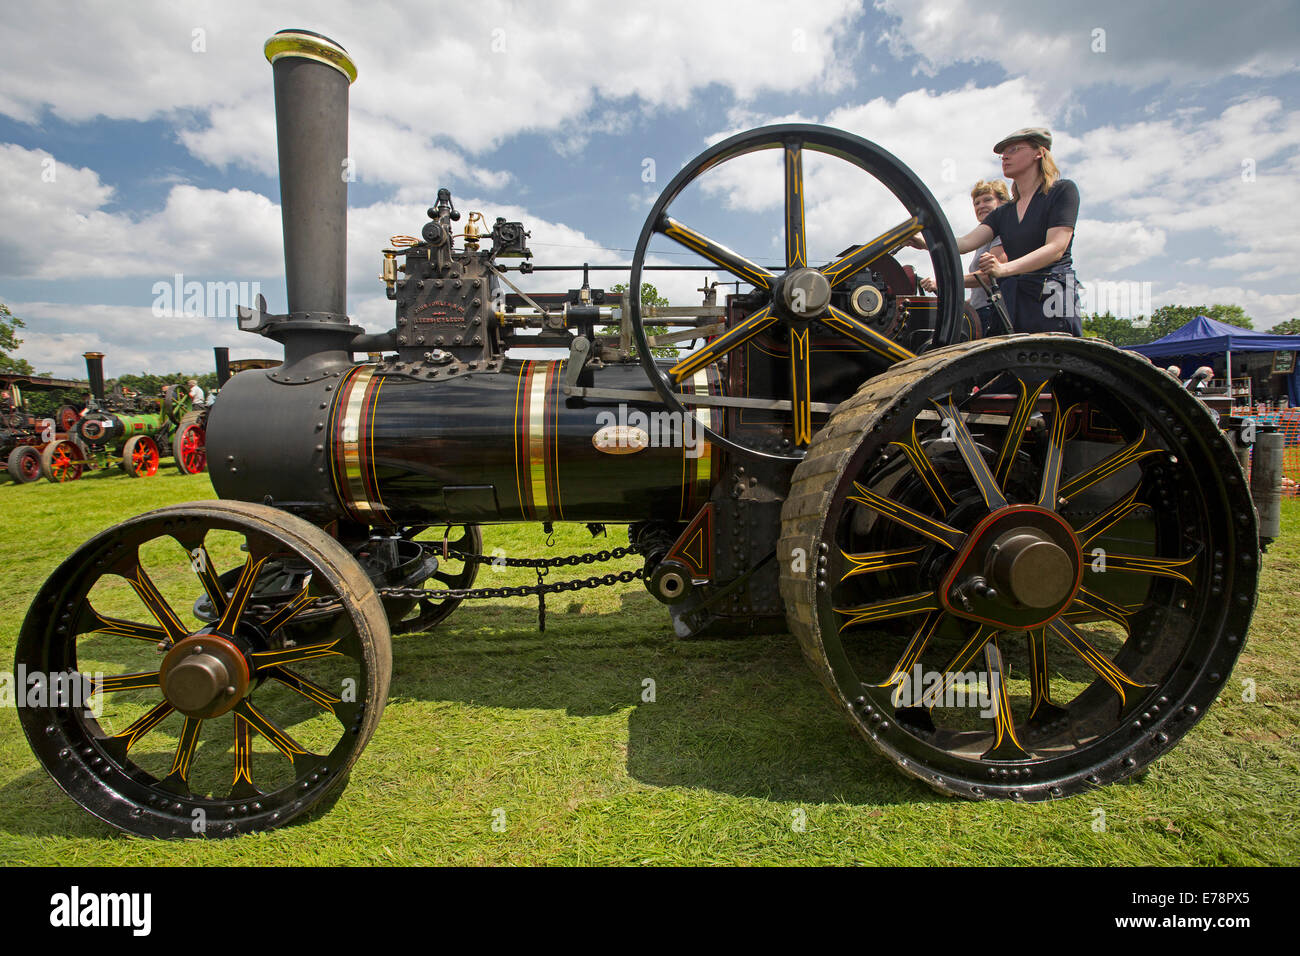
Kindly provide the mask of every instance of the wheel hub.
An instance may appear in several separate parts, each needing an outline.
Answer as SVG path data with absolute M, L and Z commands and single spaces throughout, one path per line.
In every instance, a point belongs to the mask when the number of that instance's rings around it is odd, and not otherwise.
M 940 593 L 946 610 L 961 617 L 1004 629 L 1020 630 L 1041 627 L 1056 617 L 1070 605 L 1081 581 L 1083 568 L 1082 551 L 1070 526 L 1054 513 L 1034 506 L 1014 505 L 994 511 L 974 529 L 945 578 Z
M 818 270 L 809 268 L 798 268 L 786 273 L 780 282 L 776 298 L 782 306 L 782 313 L 793 322 L 806 322 L 824 313 L 829 305 L 831 296 L 831 285 L 825 275 Z
M 205 719 L 220 716 L 235 706 L 247 691 L 250 679 L 248 664 L 239 648 L 227 638 L 210 632 L 191 635 L 179 642 L 168 651 L 160 669 L 160 684 L 166 700 L 185 716 Z

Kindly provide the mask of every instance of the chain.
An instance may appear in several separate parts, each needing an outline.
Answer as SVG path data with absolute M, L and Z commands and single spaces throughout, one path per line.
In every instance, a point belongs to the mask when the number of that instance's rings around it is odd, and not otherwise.
M 483 564 L 488 563 L 498 566 L 514 567 L 543 568 L 570 566 L 615 560 L 637 553 L 634 547 L 629 546 L 594 552 L 549 558 L 530 559 L 465 553 L 452 549 L 447 550 L 450 556 L 463 561 Z
M 579 565 L 618 559 L 637 553 L 634 547 L 618 547 L 611 550 L 543 559 L 512 559 L 499 556 L 473 554 L 449 550 L 449 554 L 462 561 L 538 569 L 539 584 L 508 587 L 428 589 L 416 587 L 378 589 L 380 597 L 424 600 L 466 600 L 540 596 L 633 582 L 644 577 L 644 569 L 630 570 L 578 579 L 544 582 L 542 568 Z M 303 611 L 322 611 L 342 605 L 337 597 L 319 597 L 304 605 Z

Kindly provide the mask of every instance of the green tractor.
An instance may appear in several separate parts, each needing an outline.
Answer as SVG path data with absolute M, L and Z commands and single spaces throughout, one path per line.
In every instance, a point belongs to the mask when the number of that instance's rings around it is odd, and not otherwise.
M 67 438 L 52 445 L 43 464 L 43 473 L 48 480 L 56 482 L 75 480 L 86 471 L 107 467 L 115 462 L 131 477 L 147 477 L 157 473 L 165 449 L 170 451 L 173 438 L 191 406 L 189 394 L 180 386 L 165 387 L 161 398 L 143 396 L 117 383 L 109 393 L 105 392 L 101 352 L 86 352 L 85 356 L 92 397 L 84 413 Z

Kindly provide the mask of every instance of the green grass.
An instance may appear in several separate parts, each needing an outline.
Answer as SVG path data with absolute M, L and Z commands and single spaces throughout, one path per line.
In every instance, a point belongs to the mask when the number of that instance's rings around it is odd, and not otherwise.
M 877 756 L 834 711 L 788 635 L 690 642 L 673 639 L 665 610 L 638 583 L 549 598 L 547 632 L 536 632 L 536 599 L 513 599 L 460 608 L 435 634 L 395 638 L 393 683 L 384 719 L 341 796 L 330 809 L 280 831 L 227 841 L 165 843 L 126 837 L 92 818 L 61 793 L 31 755 L 13 709 L 0 709 L 0 864 L 160 865 L 519 864 L 862 864 L 1271 865 L 1300 863 L 1300 651 L 1293 626 L 1300 613 L 1300 501 L 1284 502 L 1284 536 L 1266 557 L 1264 583 L 1248 643 L 1220 701 L 1182 743 L 1134 782 L 1049 804 L 973 803 L 939 796 Z M 213 497 L 207 479 L 165 469 L 153 480 L 131 480 L 111 471 L 66 485 L 1 486 L 0 657 L 7 668 L 30 596 L 63 557 L 94 532 L 149 507 Z M 520 556 L 600 548 L 581 527 L 558 526 L 551 550 L 538 526 L 485 528 L 485 546 Z M 530 584 L 530 571 L 483 571 L 478 584 Z M 1256 702 L 1242 702 L 1242 679 L 1255 680 Z M 646 678 L 655 681 L 656 702 L 640 699 Z M 504 811 L 504 832 L 493 831 L 494 811 Z M 1093 829 L 1104 810 L 1105 832 Z

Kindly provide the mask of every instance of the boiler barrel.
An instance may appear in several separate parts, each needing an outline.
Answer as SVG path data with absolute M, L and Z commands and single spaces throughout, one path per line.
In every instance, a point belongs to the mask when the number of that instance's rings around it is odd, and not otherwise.
M 717 451 L 697 424 L 722 432 L 722 411 L 700 405 L 691 421 L 669 412 L 659 402 L 577 398 L 564 393 L 565 361 L 506 361 L 500 371 L 450 371 L 450 366 L 420 366 L 415 376 L 393 373 L 378 364 L 361 364 L 311 381 L 282 382 L 270 372 L 249 372 L 231 378 L 210 413 L 206 434 L 212 484 L 221 498 L 310 506 L 315 521 L 331 514 L 378 526 L 525 521 L 631 522 L 649 519 L 688 520 L 702 507 L 722 470 Z M 638 364 L 613 364 L 583 372 L 582 385 L 649 393 L 646 373 Z M 712 370 L 698 373 L 686 386 L 695 393 L 721 394 L 720 382 Z
M 686 521 L 704 504 L 716 475 L 716 453 L 699 428 L 656 404 L 580 399 L 563 394 L 564 361 L 511 361 L 501 373 L 461 375 L 440 381 L 417 381 L 383 374 L 375 365 L 359 366 L 340 385 L 331 416 L 331 475 L 339 501 L 354 518 L 372 523 L 535 521 L 633 521 L 654 517 Z M 646 390 L 648 382 L 640 366 L 612 366 L 596 371 L 594 382 L 598 387 Z M 718 381 L 701 374 L 695 388 L 719 393 Z M 712 428 L 718 413 L 703 408 L 696 415 Z

